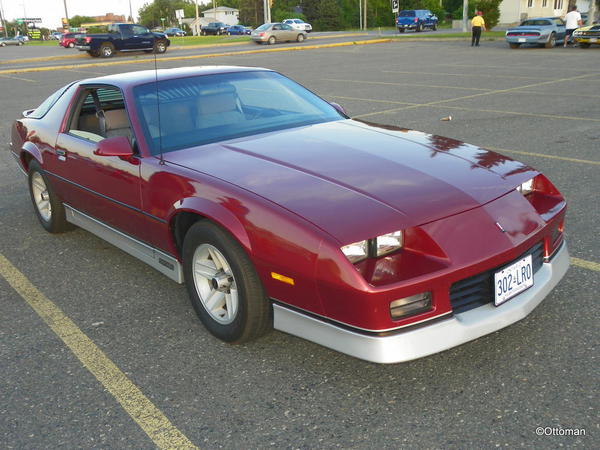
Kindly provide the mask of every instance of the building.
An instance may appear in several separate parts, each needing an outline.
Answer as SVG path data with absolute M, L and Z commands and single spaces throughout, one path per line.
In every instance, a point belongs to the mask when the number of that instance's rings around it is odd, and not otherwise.
M 518 23 L 526 18 L 539 17 L 563 17 L 567 14 L 568 0 L 503 0 L 500 4 L 500 12 L 499 25 L 510 25 Z
M 118 23 L 122 23 L 127 21 L 125 15 L 116 15 L 112 13 L 107 13 L 103 16 L 93 16 L 95 22 L 103 22 Z
M 239 22 L 239 11 L 238 9 L 221 6 L 222 7 L 212 8 L 202 12 L 203 17 L 199 17 L 197 21 L 194 19 L 183 19 L 183 22 L 188 24 L 193 31 L 193 35 L 198 35 L 201 27 L 213 22 L 222 22 L 228 25 L 237 25 Z

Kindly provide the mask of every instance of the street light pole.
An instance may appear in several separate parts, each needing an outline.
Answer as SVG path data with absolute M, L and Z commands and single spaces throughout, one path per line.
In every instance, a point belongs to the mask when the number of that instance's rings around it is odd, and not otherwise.
M 133 16 L 132 9 L 131 0 L 129 0 L 129 6 L 130 18 L 133 24 L 135 21 L 135 20 Z
M 195 23 L 194 30 L 196 35 L 198 35 L 200 34 L 199 29 L 199 15 L 198 4 L 198 0 L 195 0 Z
M 362 0 L 359 0 L 359 29 L 362 30 L 363 28 L 362 10 Z

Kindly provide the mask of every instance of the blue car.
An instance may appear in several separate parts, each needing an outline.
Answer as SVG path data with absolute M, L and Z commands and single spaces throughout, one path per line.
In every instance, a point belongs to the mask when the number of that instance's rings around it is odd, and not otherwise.
M 242 25 L 233 25 L 228 28 L 228 30 L 227 34 L 230 35 L 247 35 L 251 34 L 251 30 Z
M 542 46 L 546 48 L 553 48 L 559 42 L 563 42 L 565 38 L 565 34 L 566 30 L 564 21 L 558 17 L 545 17 L 541 18 L 534 18 L 525 20 L 517 27 L 508 29 L 505 36 L 506 40 L 510 47 L 514 49 L 518 48 L 523 44 L 534 44 Z
M 403 10 L 400 11 L 396 20 L 396 25 L 400 33 L 402 33 L 408 29 L 413 29 L 417 32 L 422 32 L 426 27 L 435 31 L 437 29 L 438 19 L 430 10 Z

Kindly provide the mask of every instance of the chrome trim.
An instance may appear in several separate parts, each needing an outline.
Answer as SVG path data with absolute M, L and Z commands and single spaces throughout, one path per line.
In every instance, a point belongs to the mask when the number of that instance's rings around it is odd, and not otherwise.
M 175 258 L 130 236 L 127 235 L 92 217 L 75 209 L 68 204 L 64 204 L 67 221 L 84 229 L 114 245 L 120 249 L 139 259 L 178 283 L 183 283 L 183 271 L 181 263 Z
M 551 262 L 543 264 L 536 274 L 535 285 L 498 307 L 490 303 L 452 316 L 425 326 L 410 328 L 396 334 L 384 336 L 375 336 L 349 330 L 287 308 L 279 304 L 273 304 L 274 316 L 274 328 L 308 340 L 354 357 L 377 363 L 396 363 L 408 361 L 423 357 L 452 348 L 504 328 L 524 318 L 534 310 L 566 274 L 570 264 L 569 255 L 565 242 Z

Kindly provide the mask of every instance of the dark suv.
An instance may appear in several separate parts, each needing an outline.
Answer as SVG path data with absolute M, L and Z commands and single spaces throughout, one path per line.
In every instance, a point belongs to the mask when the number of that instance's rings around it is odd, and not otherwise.
M 425 28 L 429 28 L 433 30 L 437 30 L 438 18 L 429 10 L 403 10 L 400 11 L 396 20 L 396 25 L 400 33 L 402 33 L 407 29 L 413 29 L 417 32 L 423 31 Z
M 228 27 L 225 23 L 219 22 L 213 22 L 201 28 L 201 35 L 216 35 L 227 34 Z

